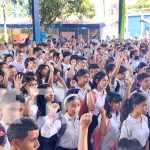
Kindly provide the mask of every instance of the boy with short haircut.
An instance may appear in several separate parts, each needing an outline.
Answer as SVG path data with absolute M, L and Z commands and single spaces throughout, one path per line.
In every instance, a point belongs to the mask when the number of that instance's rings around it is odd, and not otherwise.
M 12 150 L 37 150 L 39 148 L 39 144 L 38 140 L 39 132 L 38 126 L 36 125 L 32 119 L 28 118 L 22 118 L 18 120 L 10 125 L 7 132 L 8 139 L 10 143 L 11 149 Z

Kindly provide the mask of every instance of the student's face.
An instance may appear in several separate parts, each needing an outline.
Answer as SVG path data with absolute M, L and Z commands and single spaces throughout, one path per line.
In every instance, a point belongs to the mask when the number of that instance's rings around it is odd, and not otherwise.
M 19 142 L 15 142 L 18 144 L 16 146 L 17 150 L 37 150 L 38 149 L 40 145 L 38 139 L 39 134 L 39 130 L 34 130 L 32 131 L 28 131 L 28 133 L 27 137 L 23 140 L 16 140 Z
M 55 74 L 53 79 L 54 81 L 53 82 L 55 83 L 59 81 L 60 73 L 61 72 L 57 72 L 56 75 Z
M 56 57 L 53 58 L 54 62 L 57 64 L 60 58 L 56 56 Z
M 67 62 L 71 61 L 70 60 L 70 56 L 67 56 L 63 59 Z
M 15 121 L 15 120 L 20 119 L 23 115 L 23 113 L 25 105 L 22 103 L 15 101 L 17 102 L 13 102 L 9 104 L 4 104 L 4 106 L 2 108 L 3 119 L 5 123 L 9 125 Z
M 67 105 L 66 109 L 69 115 L 74 118 L 77 117 L 80 109 L 80 100 L 76 98 L 77 99 L 75 99 L 69 103 L 65 104 Z
M 49 86 L 46 90 L 45 94 L 45 98 L 48 103 L 48 101 L 53 102 L 54 100 L 54 92 L 52 88 L 50 87 Z
M 108 85 L 109 81 L 108 76 L 105 76 L 104 78 L 99 81 L 98 86 L 99 89 L 106 89 Z
M 112 111 L 120 111 L 121 107 L 121 103 L 122 105 L 121 101 L 116 103 L 112 102 L 111 104 L 111 107 Z
M 78 64 L 80 68 L 81 69 L 85 69 L 86 63 L 86 62 L 87 61 L 83 60 L 79 62 L 78 63 Z
M 126 74 L 126 72 L 118 74 L 118 79 L 121 80 L 125 80 Z
M 47 77 L 48 71 L 49 71 L 49 67 L 47 65 L 42 71 L 42 75 L 43 77 Z
M 146 114 L 148 110 L 148 101 L 146 99 L 145 101 L 140 103 L 140 104 L 133 106 L 134 107 L 134 111 L 139 114 Z
M 150 78 L 149 77 L 144 79 L 140 82 L 141 87 L 143 87 L 145 89 L 149 89 L 150 87 Z
M 13 58 L 11 57 L 7 57 L 6 63 L 8 64 L 13 61 Z
M 20 53 L 16 55 L 16 60 L 18 61 L 22 61 L 23 59 L 23 53 Z
M 78 85 L 83 86 L 84 86 L 88 83 L 89 79 L 89 74 L 87 72 L 86 74 L 80 77 L 78 77 Z
M 90 77 L 93 78 L 95 74 L 99 71 L 98 67 L 97 69 L 90 69 Z
M 40 58 L 42 54 L 42 50 L 40 50 L 35 53 L 35 54 L 37 58 Z
M 16 68 L 12 67 L 14 68 L 10 68 L 9 80 L 14 80 L 15 75 L 16 77 L 17 72 Z
M 26 90 L 29 90 L 31 88 L 37 88 L 38 86 L 37 81 L 33 80 L 29 82 L 28 82 L 25 87 Z

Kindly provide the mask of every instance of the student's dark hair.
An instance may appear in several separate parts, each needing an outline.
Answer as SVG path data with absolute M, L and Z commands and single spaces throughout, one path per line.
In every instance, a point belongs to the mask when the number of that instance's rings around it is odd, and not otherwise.
M 137 77 L 138 82 L 141 82 L 143 79 L 148 78 L 150 77 L 149 73 L 146 73 L 145 72 L 138 74 Z
M 59 57 L 60 55 L 60 53 L 58 52 L 54 52 L 53 55 L 53 57 Z
M 117 148 L 117 150 L 143 150 L 143 148 L 139 141 L 136 139 L 126 138 L 122 138 L 119 142 Z
M 92 89 L 96 89 L 100 80 L 102 80 L 105 76 L 109 76 L 108 75 L 105 71 L 99 71 L 101 72 L 97 72 L 94 77 L 93 79 L 92 88 Z
M 23 79 L 23 83 L 25 83 L 25 84 L 21 89 L 21 90 L 23 94 L 27 94 L 27 90 L 25 89 L 25 85 L 30 82 L 32 81 L 36 81 L 37 83 L 37 79 L 34 73 L 32 72 L 28 72 L 24 74 Z
M 78 56 L 78 55 L 71 55 L 70 60 L 71 62 L 74 58 L 77 62 Z
M 28 132 L 31 131 L 38 130 L 38 126 L 36 125 L 32 119 L 28 118 L 22 118 L 18 120 L 10 125 L 7 131 L 7 136 L 10 143 L 13 139 L 25 140 L 24 139 L 28 136 Z
M 94 69 L 99 69 L 99 68 L 98 64 L 90 64 L 89 66 L 89 70 Z
M 37 59 L 33 57 L 28 57 L 27 59 L 26 57 L 24 64 L 25 68 L 29 67 L 28 66 L 28 63 L 31 61 L 33 61 Z
M 40 84 L 38 85 L 42 84 L 42 80 L 43 76 L 42 77 L 42 72 L 45 67 L 48 67 L 48 65 L 42 64 L 40 65 L 39 65 L 36 72 L 38 84 Z M 45 80 L 45 82 L 48 82 L 48 78 L 49 78 L 50 71 L 48 71 L 47 76 Z
M 130 98 L 130 99 L 125 100 L 125 102 L 123 104 L 121 115 L 121 122 L 123 122 L 133 110 L 134 105 L 137 105 L 145 101 L 146 100 L 147 100 L 146 94 L 145 96 L 142 92 L 136 92 L 132 94 Z
M 105 67 L 105 71 L 107 72 L 108 75 L 111 71 L 113 71 L 115 67 L 115 64 L 111 63 L 108 63 Z
M 39 94 L 37 96 L 37 100 L 38 112 L 37 117 L 42 116 L 46 116 L 46 106 L 45 93 L 47 89 L 48 88 L 52 88 L 50 85 L 46 84 L 43 84 L 39 85 L 38 89 L 39 87 Z
M 0 68 L 0 74 L 3 78 L 4 77 L 4 73 Z
M 118 72 L 118 74 L 119 74 L 123 73 L 127 71 L 126 67 L 122 66 L 120 66 L 120 68 Z
M 43 50 L 39 47 L 35 47 L 33 51 L 35 53 L 39 51 L 40 49 L 41 51 Z
M 6 54 L 4 57 L 4 62 L 6 62 L 7 58 L 10 57 L 13 59 L 13 55 L 9 54 Z
M 0 62 L 0 69 L 2 69 L 4 64 L 7 64 L 4 62 Z
M 7 91 L 2 97 L 1 104 L 6 104 L 6 105 L 10 103 L 16 102 L 25 103 L 25 99 L 23 95 L 21 94 L 23 93 L 17 90 L 10 90 L 12 91 Z
M 21 53 L 23 52 L 19 49 L 17 49 L 16 52 L 16 56 Z
M 113 103 L 117 103 L 122 101 L 122 99 L 120 95 L 120 94 L 113 92 L 109 92 L 106 97 L 105 102 L 104 108 L 105 108 L 108 119 L 109 118 L 113 117 L 112 116 L 111 112 L 112 112 L 110 104 Z M 118 112 L 115 114 L 117 115 L 120 113 Z
M 78 70 L 74 77 L 74 79 L 77 83 L 78 79 L 76 78 L 83 76 L 85 76 L 83 75 L 90 73 L 85 69 L 82 69 Z

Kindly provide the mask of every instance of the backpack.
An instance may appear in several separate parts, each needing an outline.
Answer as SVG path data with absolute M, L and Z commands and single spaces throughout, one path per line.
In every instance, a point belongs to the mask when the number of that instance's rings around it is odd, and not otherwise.
M 59 143 L 61 138 L 65 132 L 67 127 L 67 123 L 65 118 L 63 117 L 60 118 L 61 122 L 61 127 L 57 134 L 56 134 L 49 138 L 44 137 L 40 135 L 39 138 L 39 140 L 40 146 L 38 150 L 57 150 L 58 148 Z
M 91 142 L 93 149 L 94 150 L 102 150 L 102 146 L 103 140 L 105 136 L 102 136 L 100 132 L 100 126 L 97 126 L 94 130 L 91 137 Z M 116 135 L 115 138 L 108 141 L 108 146 L 110 150 L 116 150 L 117 146 L 117 144 L 119 140 L 120 133 Z M 107 119 L 107 129 L 110 123 L 110 119 Z
M 80 118 L 83 114 L 84 114 L 89 112 L 89 109 L 87 105 L 87 94 L 86 94 L 82 103 L 81 106 L 79 113 Z M 96 94 L 93 90 L 92 92 L 93 98 L 96 103 Z

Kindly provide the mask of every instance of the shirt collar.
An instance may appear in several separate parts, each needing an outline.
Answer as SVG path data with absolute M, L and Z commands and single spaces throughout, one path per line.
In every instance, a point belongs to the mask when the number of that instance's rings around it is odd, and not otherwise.
M 79 119 L 79 116 L 77 116 L 74 120 L 66 111 L 65 115 L 64 115 L 67 120 L 71 121 L 75 121 Z

